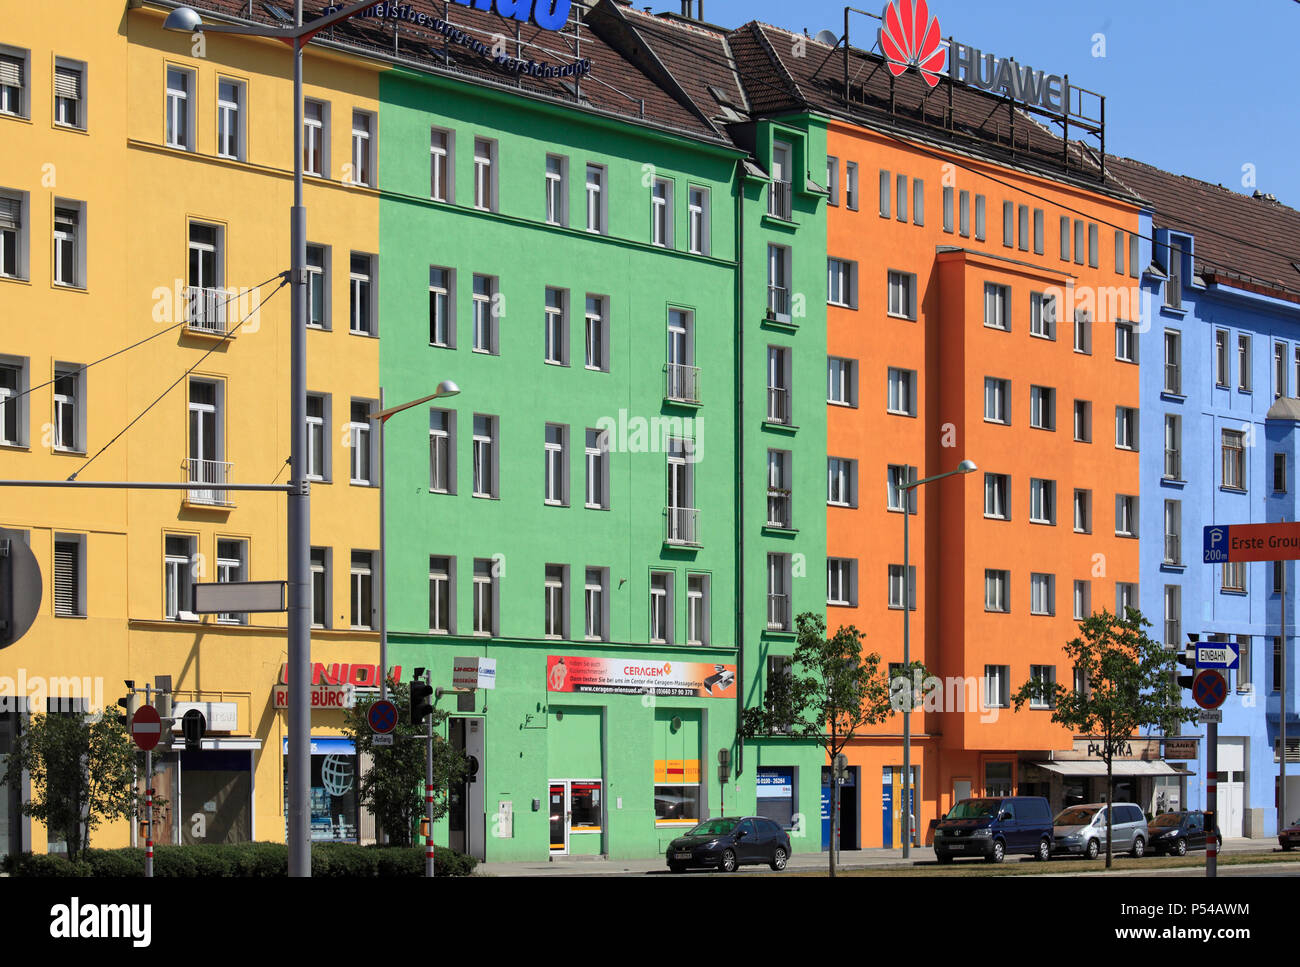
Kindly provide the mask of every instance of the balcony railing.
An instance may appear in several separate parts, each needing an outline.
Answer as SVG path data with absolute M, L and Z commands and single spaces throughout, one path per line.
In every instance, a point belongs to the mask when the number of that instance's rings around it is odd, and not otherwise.
M 1181 564 L 1181 546 L 1180 535 L 1174 534 L 1166 534 L 1164 540 L 1164 563 L 1171 564 Z
M 203 459 L 191 458 L 187 460 L 188 478 L 189 483 L 203 486 L 188 491 L 188 502 L 195 504 L 229 507 L 234 505 L 225 486 L 229 481 L 231 463 Z
M 769 387 L 767 394 L 768 398 L 767 417 L 768 422 L 786 425 L 790 424 L 790 396 L 789 389 Z
M 1181 479 L 1181 465 L 1180 450 L 1165 449 L 1164 476 L 1175 480 Z
M 768 593 L 768 609 L 767 624 L 768 630 L 785 631 L 790 630 L 790 603 L 788 594 Z
M 792 214 L 792 186 L 790 182 L 771 181 L 769 191 L 768 215 L 787 221 L 791 220 Z
M 666 542 L 671 544 L 688 545 L 699 545 L 699 510 L 694 508 L 674 507 L 670 506 L 665 508 L 666 522 Z
M 768 488 L 768 503 L 767 522 L 769 526 L 787 529 L 791 527 L 791 495 L 789 491 L 780 489 Z
M 768 312 L 771 317 L 788 319 L 790 311 L 790 294 L 788 288 L 770 283 L 768 289 L 769 296 L 768 301 Z
M 226 306 L 228 297 L 224 289 L 190 286 L 187 289 L 186 321 L 188 329 L 204 333 L 224 335 L 226 331 Z
M 672 401 L 696 403 L 700 402 L 699 389 L 699 367 L 672 363 L 667 363 L 666 368 L 666 379 L 665 398 Z

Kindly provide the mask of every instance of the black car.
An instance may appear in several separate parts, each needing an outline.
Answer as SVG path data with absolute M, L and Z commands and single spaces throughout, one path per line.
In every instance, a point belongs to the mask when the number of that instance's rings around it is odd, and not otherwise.
M 1165 813 L 1155 817 L 1148 825 L 1148 849 L 1157 854 L 1185 855 L 1189 850 L 1205 849 L 1207 845 L 1205 822 L 1205 813 L 1201 811 L 1183 811 Z M 1217 825 L 1215 831 L 1217 842 L 1222 846 L 1222 838 Z
M 690 867 L 717 868 L 725 872 L 734 872 L 741 865 L 766 863 L 775 871 L 784 870 L 791 852 L 789 835 L 774 821 L 760 817 L 726 817 L 710 819 L 700 823 L 683 836 L 674 839 L 667 849 L 666 858 L 668 868 L 676 874 Z

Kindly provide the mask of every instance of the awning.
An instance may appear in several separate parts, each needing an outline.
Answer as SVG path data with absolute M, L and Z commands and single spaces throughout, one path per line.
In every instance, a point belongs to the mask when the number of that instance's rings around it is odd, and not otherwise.
M 1112 775 L 1117 776 L 1157 776 L 1180 775 L 1181 771 L 1175 769 L 1163 760 L 1115 760 L 1112 765 Z M 1092 760 L 1036 762 L 1032 765 L 1067 776 L 1106 776 L 1106 766 L 1105 762 Z

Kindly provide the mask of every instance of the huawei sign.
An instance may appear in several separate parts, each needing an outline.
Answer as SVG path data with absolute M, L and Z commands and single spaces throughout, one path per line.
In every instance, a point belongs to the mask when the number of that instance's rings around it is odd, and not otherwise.
M 900 76 L 910 67 L 916 67 L 929 87 L 935 87 L 945 67 L 946 52 L 941 46 L 940 28 L 937 18 L 930 15 L 926 0 L 893 0 L 884 8 L 879 36 L 880 47 L 887 60 L 887 67 L 894 76 Z

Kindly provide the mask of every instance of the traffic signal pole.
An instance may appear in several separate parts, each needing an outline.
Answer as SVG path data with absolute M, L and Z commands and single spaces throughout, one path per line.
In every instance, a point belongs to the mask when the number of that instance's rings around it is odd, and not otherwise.
M 1218 841 L 1217 833 L 1217 765 L 1218 756 L 1217 752 L 1218 724 L 1210 721 L 1207 731 L 1207 791 L 1206 834 L 1207 838 L 1206 871 L 1207 878 L 1216 878 Z
M 435 851 L 433 839 L 434 803 L 433 768 L 433 724 L 430 716 L 426 729 L 426 816 L 427 820 L 425 876 L 431 878 L 435 876 Z

